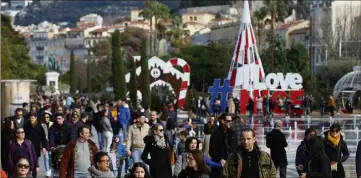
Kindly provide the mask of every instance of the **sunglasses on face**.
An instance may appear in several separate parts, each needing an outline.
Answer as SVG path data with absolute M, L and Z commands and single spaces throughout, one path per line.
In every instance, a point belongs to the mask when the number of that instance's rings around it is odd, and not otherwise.
M 21 132 L 15 132 L 19 134 L 24 134 L 24 131 L 19 131 Z
M 160 129 L 157 131 L 162 132 L 164 131 L 164 129 Z
M 331 133 L 338 133 L 340 131 L 336 129 L 337 130 L 331 130 Z
M 100 162 L 104 162 L 109 163 L 111 161 L 108 159 L 104 160 L 100 160 Z
M 225 120 L 225 122 L 230 123 L 234 122 L 231 120 Z
M 20 168 L 29 169 L 30 167 L 30 165 L 26 164 L 18 164 L 17 166 L 20 170 Z

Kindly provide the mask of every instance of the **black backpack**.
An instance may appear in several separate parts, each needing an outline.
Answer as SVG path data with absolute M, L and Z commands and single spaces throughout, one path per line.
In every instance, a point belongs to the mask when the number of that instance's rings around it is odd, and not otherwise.
M 52 167 L 54 170 L 59 170 L 60 165 L 62 158 L 66 145 L 61 145 L 57 147 L 52 151 L 51 157 L 51 161 Z

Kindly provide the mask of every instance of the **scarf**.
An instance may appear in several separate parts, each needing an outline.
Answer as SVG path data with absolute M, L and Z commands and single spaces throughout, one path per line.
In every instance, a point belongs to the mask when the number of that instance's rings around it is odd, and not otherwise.
M 155 135 L 154 138 L 156 142 L 156 144 L 159 148 L 164 149 L 166 146 L 164 135 L 163 137 L 161 137 L 157 135 Z
M 91 176 L 97 178 L 105 178 L 114 177 L 113 173 L 109 170 L 106 172 L 101 171 L 96 169 L 95 166 L 91 166 L 93 167 L 88 168 L 88 170 Z
M 341 134 L 340 134 L 335 138 L 331 136 L 330 132 L 328 132 L 327 139 L 332 143 L 334 147 L 338 146 L 339 143 L 341 138 Z

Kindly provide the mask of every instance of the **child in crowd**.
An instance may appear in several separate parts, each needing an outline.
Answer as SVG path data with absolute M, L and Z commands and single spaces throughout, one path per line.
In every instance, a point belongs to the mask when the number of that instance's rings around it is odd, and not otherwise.
M 127 156 L 125 145 L 122 144 L 122 136 L 119 134 L 117 134 L 114 138 L 114 140 L 111 146 L 111 151 L 108 153 L 112 160 L 113 168 L 112 170 L 115 176 L 116 177 L 120 178 L 121 176 L 123 164 Z M 113 164 L 116 163 L 115 165 Z
M 185 153 L 185 142 L 187 138 L 188 133 L 185 131 L 181 131 L 179 137 L 180 141 L 177 146 L 177 156 L 181 155 L 184 151 Z

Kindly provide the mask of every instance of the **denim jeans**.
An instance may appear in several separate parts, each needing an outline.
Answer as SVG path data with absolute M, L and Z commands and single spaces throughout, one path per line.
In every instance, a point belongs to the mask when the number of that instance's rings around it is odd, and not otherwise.
M 127 130 L 128 124 L 123 124 L 122 122 L 121 126 L 123 134 L 122 133 L 123 137 L 123 141 L 126 140 L 127 140 Z
M 143 151 L 143 149 L 132 149 L 132 155 L 133 163 L 135 163 L 140 162 L 142 153 Z
M 99 149 L 100 150 L 104 149 L 103 148 L 103 137 L 102 132 L 97 132 L 98 139 Z
M 90 173 L 79 173 L 75 172 L 74 174 L 74 178 L 90 178 L 92 177 L 88 174 Z
M 108 131 L 104 132 L 103 133 L 103 142 L 104 140 L 103 147 L 103 151 L 107 153 L 110 151 L 110 147 L 112 142 L 113 134 L 112 132 Z
M 46 172 L 50 170 L 51 170 L 50 165 L 50 158 L 49 154 L 51 154 L 47 151 L 44 155 L 44 167 Z

